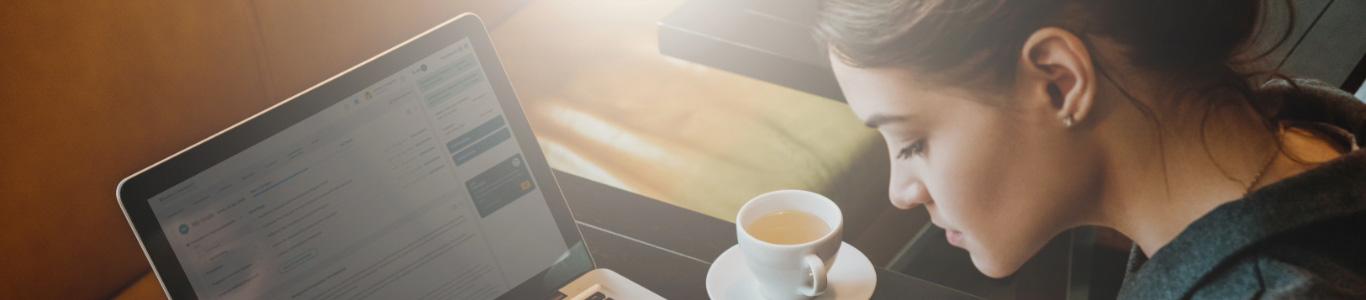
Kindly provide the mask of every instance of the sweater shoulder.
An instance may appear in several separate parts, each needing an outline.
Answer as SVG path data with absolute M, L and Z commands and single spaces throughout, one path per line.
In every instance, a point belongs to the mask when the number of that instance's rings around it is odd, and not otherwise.
M 1366 249 L 1366 216 L 1359 215 L 1325 222 L 1271 239 L 1248 249 L 1205 277 L 1192 296 L 1196 299 L 1210 298 L 1281 299 L 1366 299 Z

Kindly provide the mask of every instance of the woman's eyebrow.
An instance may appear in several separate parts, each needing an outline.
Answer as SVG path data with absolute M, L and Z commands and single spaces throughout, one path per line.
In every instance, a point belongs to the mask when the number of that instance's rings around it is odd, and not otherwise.
M 903 116 L 895 115 L 891 115 L 875 114 L 868 118 L 864 125 L 869 128 L 873 128 L 875 129 L 881 126 L 886 124 L 899 122 L 903 122 L 907 121 L 907 117 Z

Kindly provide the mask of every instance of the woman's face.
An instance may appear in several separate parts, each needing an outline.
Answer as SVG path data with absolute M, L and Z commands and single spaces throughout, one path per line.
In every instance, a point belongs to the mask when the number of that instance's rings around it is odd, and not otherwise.
M 901 210 L 924 204 L 936 226 L 946 229 L 949 242 L 970 252 L 974 265 L 987 276 L 998 278 L 1011 274 L 1053 237 L 1067 229 L 1080 224 L 1078 212 L 1087 209 L 1086 205 L 1101 177 L 1094 151 L 1077 133 L 1058 118 L 1044 86 L 1036 87 L 1029 80 L 1021 80 L 1004 95 L 984 99 L 962 89 L 918 84 L 918 74 L 895 68 L 854 68 L 832 57 L 834 72 L 854 113 L 881 133 L 886 140 L 891 158 L 890 201 Z

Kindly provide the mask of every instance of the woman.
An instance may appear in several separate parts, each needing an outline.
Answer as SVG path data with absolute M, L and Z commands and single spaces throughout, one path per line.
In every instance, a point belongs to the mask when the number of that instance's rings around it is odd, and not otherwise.
M 945 229 L 950 243 L 969 251 L 978 270 L 997 279 L 1013 273 L 1051 238 L 1065 230 L 1086 224 L 1114 228 L 1136 242 L 1120 297 L 1136 299 L 1214 298 L 1366 298 L 1366 156 L 1351 137 L 1366 134 L 1366 106 L 1340 90 L 1314 81 L 1266 81 L 1253 46 L 1265 3 L 1241 0 L 828 0 L 821 5 L 817 34 L 828 46 L 835 74 L 855 114 L 884 135 L 892 157 L 891 202 L 902 210 L 924 204 L 936 225 Z

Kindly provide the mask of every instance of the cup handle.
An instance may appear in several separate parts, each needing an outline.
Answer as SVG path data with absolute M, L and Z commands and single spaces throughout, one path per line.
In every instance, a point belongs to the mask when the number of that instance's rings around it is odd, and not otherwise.
M 811 297 L 818 296 L 824 293 L 827 285 L 826 279 L 828 270 L 822 260 L 814 254 L 809 254 L 804 257 L 805 264 L 810 268 L 813 277 L 812 286 L 810 289 L 801 289 L 799 292 L 806 296 Z

